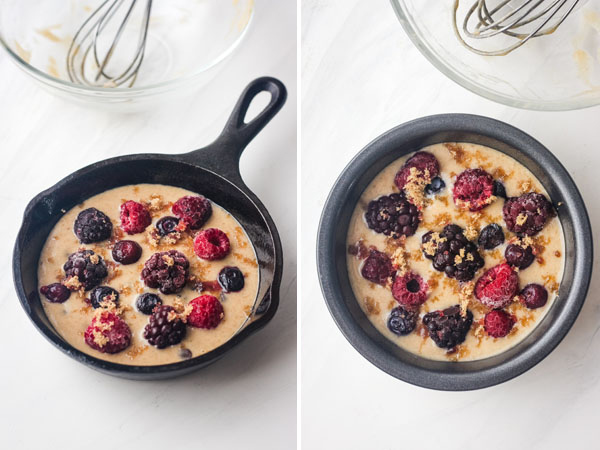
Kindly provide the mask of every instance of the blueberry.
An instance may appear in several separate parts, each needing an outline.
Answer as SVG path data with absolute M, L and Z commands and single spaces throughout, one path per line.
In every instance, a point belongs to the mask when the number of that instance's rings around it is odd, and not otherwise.
M 148 315 L 152 314 L 155 307 L 162 304 L 162 301 L 158 295 L 151 293 L 142 293 L 136 300 L 136 308 L 142 313 Z
M 408 335 L 415 329 L 418 316 L 418 311 L 411 310 L 398 306 L 392 310 L 388 318 L 387 325 L 389 330 L 395 334 L 401 336 Z
M 46 286 L 41 286 L 40 291 L 47 299 L 49 301 L 53 303 L 62 303 L 67 300 L 70 296 L 71 292 L 68 288 L 63 285 L 59 283 L 53 283 Z
M 500 245 L 504 242 L 504 234 L 501 227 L 497 223 L 492 223 L 483 228 L 479 236 L 478 240 L 478 244 L 486 250 L 490 250 Z
M 113 259 L 118 262 L 125 265 L 132 264 L 139 260 L 142 254 L 142 248 L 137 242 L 130 240 L 123 240 L 117 242 L 114 246 L 112 252 Z
M 493 186 L 493 195 L 500 198 L 507 199 L 507 194 L 505 188 L 505 186 L 499 181 L 495 180 Z
M 105 300 L 107 296 L 113 295 L 112 301 L 116 304 L 119 298 L 119 293 L 114 289 L 108 286 L 98 286 L 91 291 L 90 296 L 90 300 L 92 305 L 94 309 L 101 307 L 101 302 Z
M 532 247 L 528 246 L 525 248 L 519 245 L 511 244 L 506 247 L 505 253 L 505 257 L 508 264 L 512 266 L 517 267 L 522 270 L 527 268 L 534 262 L 535 258 Z
M 538 284 L 533 283 L 525 286 L 525 287 L 520 294 L 522 301 L 527 307 L 531 309 L 535 309 L 543 306 L 546 304 L 548 297 L 548 293 L 546 289 L 542 286 Z
M 227 292 L 236 292 L 241 290 L 245 286 L 244 277 L 241 271 L 236 267 L 224 267 L 220 272 L 218 276 L 218 281 L 222 288 Z
M 430 184 L 428 184 L 425 188 L 425 193 L 428 195 L 433 195 L 438 193 L 444 189 L 446 185 L 444 181 L 439 177 L 436 177 L 432 179 Z
M 179 219 L 175 217 L 171 216 L 165 216 L 157 221 L 156 226 L 158 231 L 161 236 L 165 236 L 174 231 L 176 227 L 177 227 L 179 223 Z

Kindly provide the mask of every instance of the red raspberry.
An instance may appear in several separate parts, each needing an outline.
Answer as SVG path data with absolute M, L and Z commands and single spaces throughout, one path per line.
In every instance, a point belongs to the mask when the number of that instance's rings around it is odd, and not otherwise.
M 548 220 L 555 215 L 551 202 L 543 195 L 538 193 L 531 192 L 517 197 L 512 197 L 507 200 L 503 207 L 503 217 L 508 229 L 514 233 L 532 236 L 542 230 Z
M 475 287 L 475 295 L 482 304 L 491 308 L 502 308 L 508 305 L 513 299 L 518 292 L 519 282 L 517 274 L 506 262 L 488 269 L 477 281 Z
M 202 295 L 190 301 L 189 304 L 193 308 L 187 319 L 187 323 L 193 327 L 209 329 L 216 328 L 224 317 L 224 311 L 223 307 L 217 298 L 211 295 Z
M 394 271 L 393 269 L 391 260 L 387 254 L 375 250 L 371 250 L 370 254 L 363 263 L 361 270 L 361 275 L 366 279 L 374 283 L 385 285 L 389 277 L 391 277 Z
M 407 182 L 410 172 L 410 170 L 413 166 L 424 174 L 426 168 L 429 172 L 430 179 L 432 179 L 439 174 L 439 163 L 435 157 L 435 156 L 427 152 L 420 151 L 415 153 L 413 156 L 409 158 L 397 173 L 394 181 L 397 187 L 402 190 Z
M 122 204 L 120 208 L 120 213 L 121 227 L 127 234 L 135 234 L 143 232 L 152 221 L 150 214 L 142 204 L 134 201 L 129 200 Z
M 453 192 L 454 203 L 461 209 L 467 209 L 471 211 L 478 211 L 486 207 L 489 203 L 494 191 L 494 180 L 492 176 L 483 169 L 468 169 L 459 174 L 454 185 Z
M 397 276 L 394 281 L 392 288 L 393 297 L 402 305 L 409 308 L 416 308 L 425 302 L 427 297 L 428 285 L 421 276 L 413 272 L 409 272 L 402 276 Z
M 202 227 L 210 217 L 212 213 L 212 207 L 210 201 L 202 196 L 184 196 L 175 202 L 172 207 L 172 211 L 174 215 L 181 219 L 182 223 L 192 229 L 198 229 Z
M 504 337 L 509 334 L 510 331 L 515 323 L 515 320 L 513 316 L 502 310 L 492 310 L 485 315 L 484 320 L 484 327 L 486 332 L 491 336 L 495 338 L 499 338 Z
M 194 250 L 197 256 L 203 259 L 211 261 L 222 259 L 230 252 L 230 243 L 226 234 L 222 231 L 216 228 L 209 228 L 198 233 L 194 240 Z
M 92 348 L 102 353 L 107 353 L 112 354 L 120 352 L 130 345 L 132 335 L 129 326 L 118 316 L 114 313 L 109 311 L 103 311 L 100 315 L 93 318 L 91 323 L 86 330 L 84 334 L 85 342 Z

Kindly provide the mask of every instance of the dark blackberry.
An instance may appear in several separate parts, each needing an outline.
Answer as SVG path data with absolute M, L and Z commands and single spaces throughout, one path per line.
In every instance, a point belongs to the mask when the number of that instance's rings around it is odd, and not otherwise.
M 461 310 L 459 305 L 455 305 L 448 308 L 431 312 L 427 314 L 423 317 L 423 322 L 427 329 L 430 337 L 439 348 L 452 349 L 464 341 L 473 321 L 473 315 L 471 311 L 467 309 L 465 317 L 461 315 Z
M 401 306 L 398 306 L 391 311 L 387 321 L 388 329 L 393 333 L 400 336 L 404 336 L 410 334 L 415 329 L 418 317 L 418 310 L 414 310 L 406 309 Z
M 167 305 L 159 305 L 154 311 L 150 317 L 147 325 L 145 326 L 143 335 L 149 344 L 161 349 L 180 343 L 186 334 L 186 325 L 180 318 L 176 317 L 169 319 L 169 312 L 175 312 L 174 307 Z
M 47 300 L 53 303 L 62 303 L 66 301 L 70 297 L 71 291 L 66 287 L 60 283 L 54 283 L 41 287 L 40 290 L 41 294 L 45 296 Z
M 236 267 L 228 267 L 230 266 L 224 268 L 219 272 L 218 279 L 219 284 L 225 292 L 237 292 L 243 289 L 245 284 L 244 276 L 240 269 Z
M 91 250 L 81 250 L 70 255 L 63 267 L 67 279 L 77 276 L 79 282 L 86 291 L 98 286 L 108 274 L 107 268 L 101 256 L 97 255 Z M 77 290 L 76 285 L 72 289 Z
M 500 198 L 507 199 L 507 195 L 504 184 L 497 180 L 494 181 L 493 190 L 493 195 Z
M 544 226 L 549 218 L 554 216 L 553 206 L 544 195 L 533 192 L 531 192 L 517 197 L 511 197 L 505 203 L 503 209 L 503 217 L 509 230 L 520 235 L 524 234 L 530 236 L 537 234 Z
M 467 239 L 461 227 L 454 224 L 448 224 L 438 236 L 434 232 L 428 232 L 422 237 L 424 256 L 432 260 L 434 269 L 443 272 L 449 277 L 462 282 L 472 280 L 477 272 L 484 264 L 484 260 L 480 255 L 475 244 Z
M 510 244 L 506 247 L 505 254 L 505 258 L 507 263 L 512 266 L 520 269 L 524 269 L 528 267 L 532 264 L 535 259 L 532 246 L 523 247 L 519 245 L 515 244 Z
M 74 223 L 74 232 L 81 243 L 88 244 L 103 241 L 111 237 L 113 227 L 110 218 L 102 212 L 95 208 L 88 208 L 79 213 Z
M 436 177 L 439 173 L 439 163 L 434 155 L 427 152 L 419 151 L 409 158 L 397 173 L 394 181 L 398 189 L 402 190 L 407 182 L 413 167 L 415 168 L 424 175 L 426 170 L 429 172 L 429 177 L 432 178 Z
M 505 239 L 503 231 L 501 227 L 497 223 L 492 223 L 483 228 L 480 233 L 478 240 L 478 244 L 486 250 L 490 250 L 502 244 Z
M 403 194 L 397 193 L 386 196 L 383 196 L 369 203 L 365 216 L 368 227 L 378 233 L 382 233 L 395 239 L 399 238 L 401 235 L 408 236 L 413 235 L 416 231 L 420 222 L 420 215 L 417 207 L 409 202 Z
M 155 253 L 145 262 L 144 267 L 141 273 L 141 276 L 147 286 L 151 288 L 157 288 L 164 294 L 171 294 L 180 292 L 183 288 L 188 279 L 189 267 L 189 263 L 185 255 L 175 250 L 170 251 Z
M 177 227 L 179 223 L 179 219 L 175 217 L 171 216 L 166 216 L 156 221 L 156 227 L 160 236 L 165 236 L 172 232 L 176 231 L 176 227 Z
M 138 261 L 142 254 L 142 247 L 137 242 L 130 240 L 123 240 L 116 242 L 112 250 L 112 255 L 114 260 L 124 265 L 132 264 Z
M 432 179 L 430 184 L 426 185 L 425 189 L 425 193 L 428 195 L 433 195 L 437 194 L 442 191 L 445 187 L 446 186 L 444 181 L 439 177 L 436 177 Z
M 98 286 L 93 289 L 90 294 L 89 298 L 94 310 L 102 306 L 101 303 L 104 301 L 111 301 L 118 305 L 119 296 L 119 292 L 116 290 L 108 286 Z
M 158 295 L 151 293 L 143 293 L 137 297 L 136 302 L 136 306 L 137 310 L 146 315 L 151 315 L 154 309 L 158 305 L 162 305 L 162 300 Z
M 362 264 L 361 271 L 361 275 L 367 280 L 380 285 L 385 285 L 394 272 L 394 271 L 390 257 L 385 253 L 375 250 L 371 250 L 369 255 Z
M 200 229 L 210 217 L 212 213 L 212 207 L 209 200 L 202 196 L 184 196 L 175 202 L 172 207 L 173 214 L 179 218 L 191 229 Z

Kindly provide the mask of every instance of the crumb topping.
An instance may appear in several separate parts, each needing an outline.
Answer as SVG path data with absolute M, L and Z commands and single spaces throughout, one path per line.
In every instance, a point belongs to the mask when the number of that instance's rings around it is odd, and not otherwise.
M 70 290 L 78 290 L 82 288 L 83 286 L 81 282 L 79 280 L 78 276 L 73 276 L 64 280 L 62 284 Z
M 397 270 L 400 276 L 404 276 L 409 269 L 409 267 L 405 251 L 403 247 L 398 247 L 393 253 L 391 258 L 393 267 Z
M 517 216 L 516 220 L 516 224 L 520 226 L 526 223 L 527 219 L 527 215 L 525 213 L 521 213 Z
M 431 181 L 431 176 L 428 169 L 421 171 L 415 167 L 411 167 L 409 176 L 408 177 L 404 189 L 407 199 L 416 206 L 421 209 L 427 204 L 428 200 L 425 195 L 425 188 Z

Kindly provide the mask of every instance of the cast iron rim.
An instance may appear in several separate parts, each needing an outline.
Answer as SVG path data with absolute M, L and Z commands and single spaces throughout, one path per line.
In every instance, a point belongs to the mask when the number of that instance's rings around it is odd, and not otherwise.
M 444 114 L 420 118 L 396 127 L 380 136 L 363 148 L 344 169 L 331 190 L 322 212 L 317 239 L 317 267 L 322 292 L 327 306 L 338 328 L 355 349 L 378 368 L 399 379 L 424 388 L 454 391 L 480 389 L 507 381 L 527 371 L 546 357 L 561 342 L 573 325 L 584 303 L 591 278 L 593 258 L 592 233 L 588 215 L 582 198 L 573 180 L 558 159 L 540 143 L 519 129 L 500 121 L 481 116 L 465 114 Z M 456 363 L 443 363 L 445 369 L 436 371 L 429 370 L 399 360 L 388 353 L 376 343 L 354 319 L 345 304 L 335 266 L 337 252 L 334 246 L 334 233 L 339 219 L 340 209 L 344 208 L 348 194 L 360 176 L 375 162 L 394 151 L 390 146 L 390 140 L 412 139 L 416 136 L 426 136 L 440 132 L 474 133 L 496 139 L 513 147 L 523 155 L 538 160 L 551 177 L 572 211 L 574 242 L 574 272 L 570 291 L 562 301 L 567 305 L 561 315 L 553 322 L 540 339 L 510 360 L 488 369 L 458 374 L 454 369 Z M 397 153 L 392 160 L 418 149 L 414 148 L 406 152 Z M 423 358 L 410 354 L 416 363 Z M 348 229 L 344 224 L 344 237 Z M 466 365 L 471 363 L 463 362 L 458 364 Z

